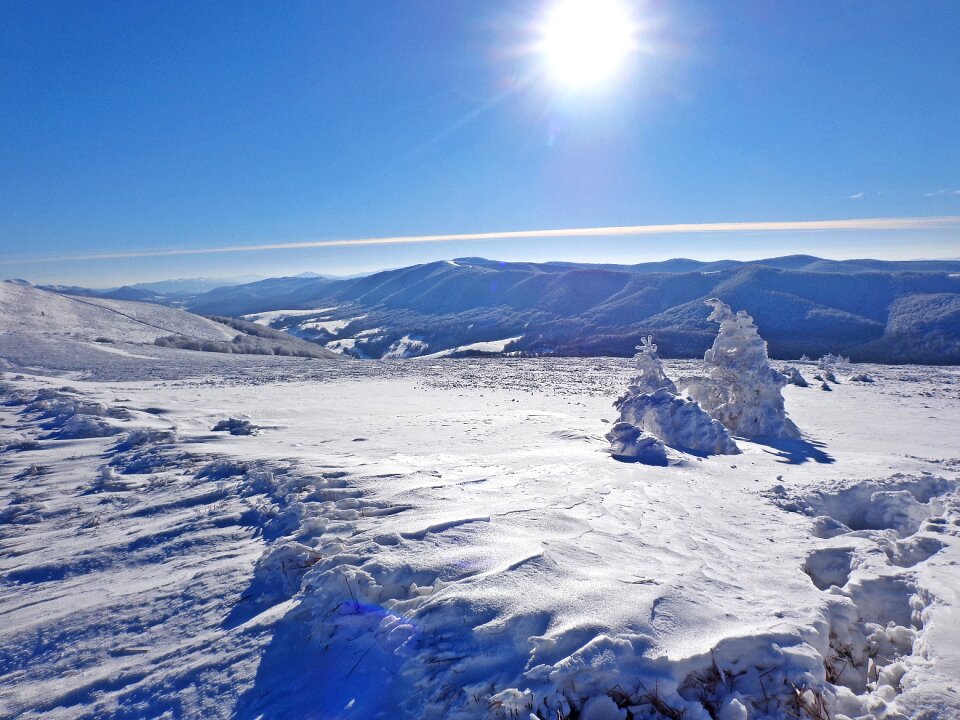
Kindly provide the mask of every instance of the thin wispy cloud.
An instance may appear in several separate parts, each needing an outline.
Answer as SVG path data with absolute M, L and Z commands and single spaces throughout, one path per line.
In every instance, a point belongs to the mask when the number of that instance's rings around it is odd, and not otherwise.
M 735 233 L 783 233 L 829 231 L 904 231 L 960 228 L 960 215 L 934 217 L 866 218 L 836 220 L 691 223 L 520 230 L 492 232 L 311 240 L 293 242 L 196 248 L 182 248 L 118 251 L 7 259 L 6 264 L 22 264 L 131 258 L 183 256 L 339 247 L 416 244 L 557 238 L 635 237 L 673 235 L 693 235 Z
M 850 199 L 861 199 L 865 196 L 865 192 L 858 192 L 847 197 Z
M 960 196 L 960 189 L 951 189 L 943 189 L 936 191 L 923 194 L 927 197 L 957 196 Z

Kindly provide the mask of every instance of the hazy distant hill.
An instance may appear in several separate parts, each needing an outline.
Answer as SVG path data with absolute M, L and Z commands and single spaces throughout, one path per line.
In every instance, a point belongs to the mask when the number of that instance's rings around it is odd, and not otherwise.
M 246 284 L 263 279 L 262 276 L 246 275 L 230 278 L 188 278 L 139 283 L 111 288 L 93 289 L 75 286 L 51 285 L 40 285 L 41 288 L 55 292 L 83 297 L 93 297 L 167 304 L 182 298 L 208 292 L 217 288 Z M 322 277 L 315 274 L 304 274 L 304 277 Z
M 736 261 L 699 262 L 688 258 L 634 265 L 597 265 L 573 263 L 509 263 L 470 257 L 407 267 L 352 279 L 299 277 L 270 279 L 239 286 L 221 288 L 185 299 L 185 306 L 198 313 L 232 315 L 315 308 L 317 313 L 273 313 L 264 322 L 320 344 L 363 357 L 406 356 L 444 352 L 473 353 L 471 345 L 514 338 L 506 351 L 576 355 L 630 355 L 642 334 L 653 333 L 665 356 L 700 356 L 716 334 L 702 300 L 716 296 L 754 316 L 775 357 L 785 358 L 841 352 L 861 361 L 960 363 L 960 261 L 889 262 L 868 260 L 833 261 L 800 254 L 748 263 Z

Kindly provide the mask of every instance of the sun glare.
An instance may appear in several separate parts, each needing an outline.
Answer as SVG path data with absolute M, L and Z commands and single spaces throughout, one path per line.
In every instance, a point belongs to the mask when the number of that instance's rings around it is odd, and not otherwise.
M 559 84 L 575 90 L 593 89 L 607 82 L 619 71 L 636 48 L 635 25 L 627 6 L 619 0 L 560 0 L 548 13 L 542 27 L 540 48 L 549 73 Z

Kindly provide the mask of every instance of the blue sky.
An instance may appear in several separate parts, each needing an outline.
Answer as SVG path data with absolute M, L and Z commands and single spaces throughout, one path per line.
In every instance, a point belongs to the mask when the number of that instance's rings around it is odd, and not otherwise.
M 635 262 L 677 256 L 749 258 L 802 251 L 834 257 L 960 257 L 960 225 L 895 231 L 697 233 L 590 238 L 545 238 L 303 248 L 215 254 L 62 260 L 66 257 L 361 238 L 653 224 L 820 220 L 848 218 L 960 216 L 960 2 L 699 2 L 626 2 L 638 44 L 611 81 L 573 90 L 551 78 L 535 45 L 553 3 L 435 0 L 320 2 L 89 2 L 4 0 L 0 10 L 0 275 L 42 281 L 100 285 L 166 277 L 239 274 L 346 273 L 458 256 Z

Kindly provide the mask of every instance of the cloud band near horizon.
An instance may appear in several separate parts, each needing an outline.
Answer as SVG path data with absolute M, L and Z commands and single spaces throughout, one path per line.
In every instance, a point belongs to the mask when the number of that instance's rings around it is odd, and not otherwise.
M 318 240 L 200 248 L 179 248 L 148 250 L 117 251 L 11 259 L 5 260 L 5 264 L 24 264 L 150 257 L 159 257 L 338 247 L 526 239 L 647 236 L 676 234 L 749 233 L 763 232 L 868 231 L 919 230 L 960 228 L 960 216 L 939 216 L 935 217 L 872 218 L 802 221 L 767 221 L 667 224 L 508 231 Z

